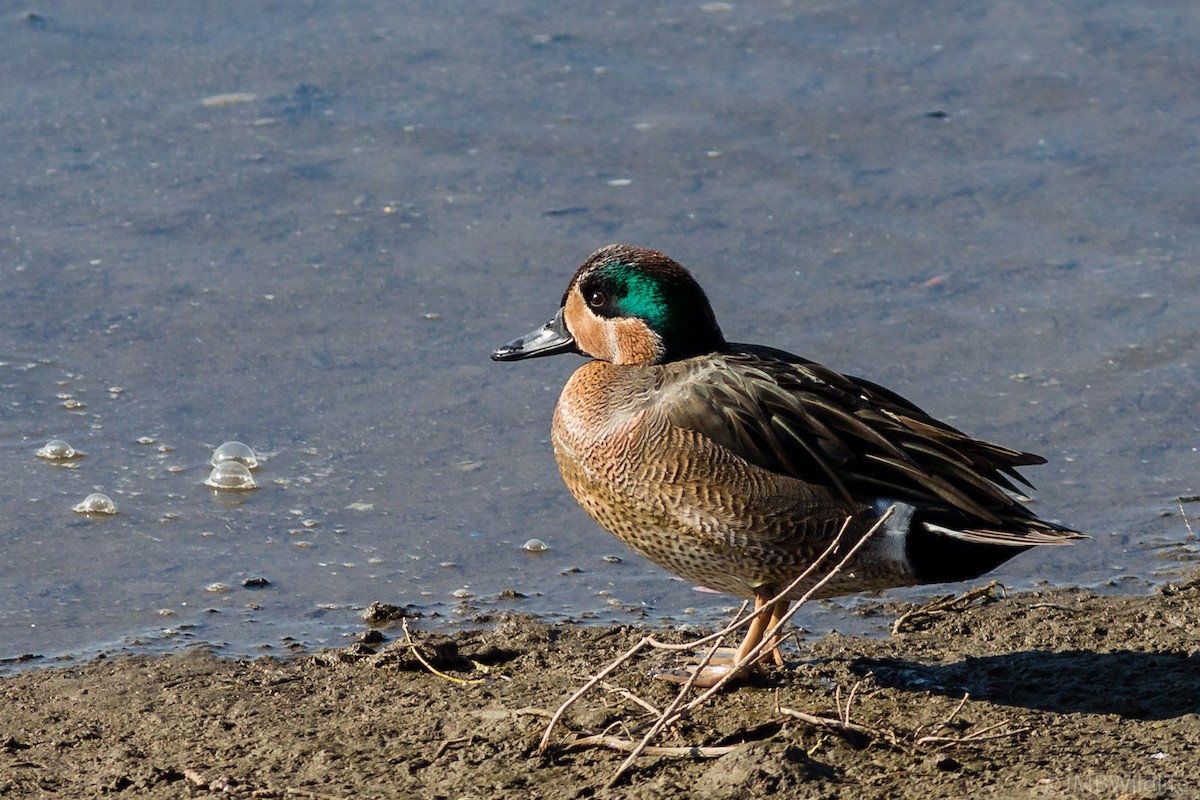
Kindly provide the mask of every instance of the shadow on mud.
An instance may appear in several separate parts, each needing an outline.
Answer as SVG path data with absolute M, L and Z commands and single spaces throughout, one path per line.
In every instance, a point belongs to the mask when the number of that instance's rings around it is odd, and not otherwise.
M 1082 651 L 1053 652 L 1033 650 L 988 657 L 969 657 L 951 664 L 927 665 L 896 659 L 856 659 L 849 665 L 854 672 L 870 673 L 879 685 L 958 696 L 968 692 L 972 699 L 1061 713 L 1113 714 L 1125 718 L 1146 720 L 1167 719 L 1200 712 L 1200 654 L 1179 652 L 1148 653 L 1129 651 L 1098 652 Z

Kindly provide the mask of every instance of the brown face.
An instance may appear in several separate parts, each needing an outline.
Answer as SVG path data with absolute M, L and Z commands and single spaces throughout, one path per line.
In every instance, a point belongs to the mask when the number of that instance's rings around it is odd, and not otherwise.
M 583 353 L 597 359 L 619 365 L 635 365 L 644 366 L 660 362 L 664 353 L 663 341 L 642 319 L 625 317 L 603 317 L 596 313 L 582 297 L 579 281 L 568 292 L 564 308 L 563 319 L 577 346 Z

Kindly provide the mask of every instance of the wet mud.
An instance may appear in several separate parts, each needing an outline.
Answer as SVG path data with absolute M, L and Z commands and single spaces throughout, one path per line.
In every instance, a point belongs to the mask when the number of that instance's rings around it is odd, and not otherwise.
M 29 671 L 0 681 L 0 794 L 6 797 L 95 796 L 182 797 L 223 793 L 250 797 L 535 797 L 754 798 L 771 796 L 839 798 L 1024 797 L 1200 797 L 1200 581 L 1200 575 L 1144 597 L 1104 596 L 1078 588 L 1019 594 L 980 593 L 974 601 L 924 615 L 896 602 L 872 606 L 862 612 L 906 621 L 887 639 L 828 635 L 798 643 L 785 667 L 767 670 L 736 690 L 720 693 L 659 735 L 613 785 L 625 751 L 673 700 L 680 687 L 651 677 L 654 670 L 679 664 L 680 654 L 655 650 L 631 660 L 567 710 L 544 755 L 537 748 L 551 715 L 585 680 L 650 632 L 678 641 L 681 633 L 638 628 L 549 625 L 526 616 L 503 617 L 485 629 L 448 635 L 404 632 L 397 624 L 365 630 L 362 643 L 300 659 L 235 661 L 203 652 L 94 661 L 82 665 Z

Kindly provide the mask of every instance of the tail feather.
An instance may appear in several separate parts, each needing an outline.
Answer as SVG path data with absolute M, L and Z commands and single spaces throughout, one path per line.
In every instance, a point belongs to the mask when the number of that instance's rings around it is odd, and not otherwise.
M 1068 545 L 1089 537 L 1073 530 L 1045 523 L 1020 530 L 970 529 L 955 529 L 929 522 L 922 522 L 923 527 L 929 532 L 950 537 L 956 540 L 970 543 L 996 545 L 1026 548 L 1033 546 L 1055 546 Z

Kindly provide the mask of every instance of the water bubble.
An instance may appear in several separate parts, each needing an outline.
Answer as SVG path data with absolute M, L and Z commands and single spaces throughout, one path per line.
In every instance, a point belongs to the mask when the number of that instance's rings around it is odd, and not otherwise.
M 522 550 L 529 553 L 542 553 L 549 550 L 549 546 L 543 541 L 537 538 L 531 538 L 522 545 Z
M 455 598 L 461 599 L 465 599 L 473 597 L 473 593 L 465 588 L 460 588 L 452 593 Z
M 237 462 L 243 464 L 249 469 L 256 469 L 259 465 L 259 460 L 254 451 L 246 444 L 236 441 L 230 441 L 222 444 L 214 450 L 210 463 L 214 466 L 227 462 Z
M 76 458 L 81 454 L 73 448 L 70 444 L 63 440 L 57 439 L 53 439 L 35 452 L 37 457 L 49 460 L 68 460 Z
M 223 461 L 215 466 L 203 484 L 219 490 L 232 491 L 242 491 L 256 489 L 257 485 L 247 466 L 238 461 Z
M 90 514 L 106 514 L 110 515 L 118 513 L 116 507 L 112 500 L 108 495 L 101 493 L 94 493 L 89 495 L 81 502 L 74 507 L 73 511 L 77 513 Z
M 227 592 L 229 588 L 228 585 L 222 582 L 215 582 L 205 586 L 205 591 L 212 593 L 222 593 Z

